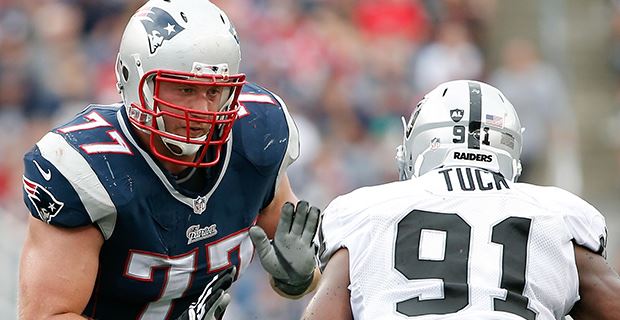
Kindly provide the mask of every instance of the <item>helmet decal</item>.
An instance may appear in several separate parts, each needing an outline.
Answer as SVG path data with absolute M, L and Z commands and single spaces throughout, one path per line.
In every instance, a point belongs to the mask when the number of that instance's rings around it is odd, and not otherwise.
M 147 33 L 150 51 L 151 55 L 155 54 L 158 49 L 163 45 L 164 41 L 170 40 L 184 30 L 168 12 L 158 7 L 147 7 L 138 11 L 134 16 L 134 17 L 138 18 L 144 27 Z
M 454 122 L 458 122 L 462 119 L 464 114 L 464 110 L 460 109 L 456 108 L 458 109 L 451 109 L 450 111 L 450 115 L 452 119 Z
M 502 132 L 502 134 L 500 142 L 501 144 L 506 146 L 512 149 L 514 149 L 515 145 L 515 137 L 509 133 Z
M 229 21 L 229 31 L 232 35 L 238 44 L 240 43 L 237 31 L 236 30 L 232 21 Z
M 504 126 L 504 121 L 503 117 L 495 115 L 487 114 L 485 120 L 485 124 L 491 126 L 498 128 L 503 128 Z

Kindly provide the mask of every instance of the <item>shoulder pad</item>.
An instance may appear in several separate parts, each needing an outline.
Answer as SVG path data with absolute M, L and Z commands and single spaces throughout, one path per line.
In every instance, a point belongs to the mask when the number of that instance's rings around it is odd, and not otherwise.
M 44 136 L 31 151 L 24 156 L 24 175 L 23 179 L 24 193 L 24 200 L 31 213 L 35 217 L 50 224 L 66 227 L 77 227 L 95 223 L 100 229 L 106 240 L 110 237 L 113 231 L 116 220 L 116 208 L 108 192 L 93 169 L 90 162 L 89 153 L 97 154 L 99 145 L 90 140 L 101 136 L 88 129 L 96 128 L 102 124 L 101 120 L 106 121 L 108 129 L 113 126 L 105 119 L 118 110 L 109 108 L 96 110 L 90 106 L 74 119 L 68 123 L 55 129 Z M 129 149 L 121 144 L 110 143 L 106 144 L 101 143 L 106 150 L 113 148 Z M 91 116 L 92 121 L 83 118 L 95 114 L 99 116 Z M 114 138 L 108 132 L 107 139 Z
M 299 157 L 299 145 L 298 130 L 284 102 L 280 97 L 266 89 L 254 84 L 246 84 L 239 100 L 241 107 L 239 118 L 233 130 L 235 140 L 240 140 L 241 148 L 236 150 L 242 154 L 259 169 L 271 167 L 275 165 L 279 166 L 278 172 L 284 170 Z
M 323 212 L 319 228 L 315 242 L 319 249 L 318 255 L 320 268 L 323 270 L 331 257 L 337 250 L 345 246 L 346 239 L 365 222 L 366 216 L 359 214 L 359 210 L 354 207 L 349 205 L 353 203 L 351 193 L 335 198 L 327 207 Z
M 571 235 L 576 243 L 587 248 L 592 251 L 605 255 L 605 251 L 607 240 L 607 232 L 605 219 L 601 213 L 594 207 L 586 201 L 570 192 L 560 188 L 554 187 L 540 187 L 518 184 L 523 187 L 537 188 L 532 190 L 531 194 L 535 194 L 538 199 L 544 203 L 547 203 L 550 208 L 559 212 L 562 216 L 565 224 Z

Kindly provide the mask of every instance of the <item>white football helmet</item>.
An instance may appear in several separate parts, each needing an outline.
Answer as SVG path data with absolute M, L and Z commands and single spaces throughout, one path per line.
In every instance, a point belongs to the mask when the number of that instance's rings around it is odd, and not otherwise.
M 234 27 L 224 12 L 207 0 L 150 0 L 130 18 L 122 38 L 116 65 L 117 84 L 131 123 L 140 130 L 150 134 L 150 151 L 160 159 L 187 166 L 204 167 L 215 165 L 219 159 L 222 146 L 227 142 L 238 111 L 238 97 L 245 82 L 245 75 L 238 72 L 241 57 L 238 37 Z M 192 109 L 162 100 L 159 96 L 159 86 L 161 82 L 180 83 L 202 86 L 224 86 L 219 112 Z M 185 120 L 187 131 L 184 136 L 166 131 L 163 116 Z M 180 156 L 196 155 L 194 161 L 183 161 L 159 152 L 155 147 L 155 139 L 161 139 L 166 147 L 173 155 Z M 209 127 L 209 132 L 199 137 L 191 137 L 190 132 L 192 127 Z M 160 106 L 165 106 L 177 112 L 161 111 Z M 204 155 L 211 151 L 209 160 Z
M 407 123 L 403 117 L 404 134 L 403 144 L 397 148 L 397 158 L 401 181 L 422 175 L 431 170 L 442 166 L 464 165 L 484 168 L 501 174 L 507 179 L 516 181 L 521 172 L 522 128 L 514 107 L 500 91 L 492 86 L 481 82 L 468 80 L 457 80 L 441 84 L 425 96 L 416 106 Z

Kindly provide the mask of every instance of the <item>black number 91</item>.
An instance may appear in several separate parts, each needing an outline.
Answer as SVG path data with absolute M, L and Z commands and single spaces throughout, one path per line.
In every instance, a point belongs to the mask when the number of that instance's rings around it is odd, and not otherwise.
M 443 279 L 444 298 L 421 301 L 418 296 L 395 304 L 397 312 L 409 316 L 455 313 L 469 304 L 468 264 L 470 246 L 471 226 L 456 214 L 413 210 L 398 223 L 397 236 L 395 246 L 395 269 L 409 280 L 424 279 Z M 536 312 L 528 308 L 528 298 L 524 296 L 527 247 L 531 219 L 519 217 L 509 217 L 493 226 L 491 242 L 504 245 L 502 261 L 502 275 L 500 287 L 508 291 L 505 299 L 493 298 L 494 310 L 512 313 L 529 320 L 536 320 Z M 444 231 L 446 235 L 444 260 L 419 260 L 420 237 L 423 229 Z

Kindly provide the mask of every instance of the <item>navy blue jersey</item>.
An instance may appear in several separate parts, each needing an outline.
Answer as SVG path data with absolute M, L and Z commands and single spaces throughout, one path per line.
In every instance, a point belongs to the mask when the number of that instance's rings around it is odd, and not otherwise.
M 247 231 L 256 221 L 259 212 L 273 200 L 278 178 L 299 153 L 297 130 L 281 99 L 258 85 L 246 84 L 240 97 L 241 109 L 230 139 L 217 166 L 209 170 L 208 187 L 199 192 L 185 189 L 140 146 L 122 105 L 91 105 L 69 122 L 50 131 L 25 156 L 24 201 L 34 217 L 53 225 L 72 228 L 93 224 L 99 228 L 105 240 L 100 255 L 99 272 L 95 287 L 84 315 L 97 319 L 175 319 L 193 302 L 216 272 L 234 264 L 242 273 L 252 259 L 253 247 Z

